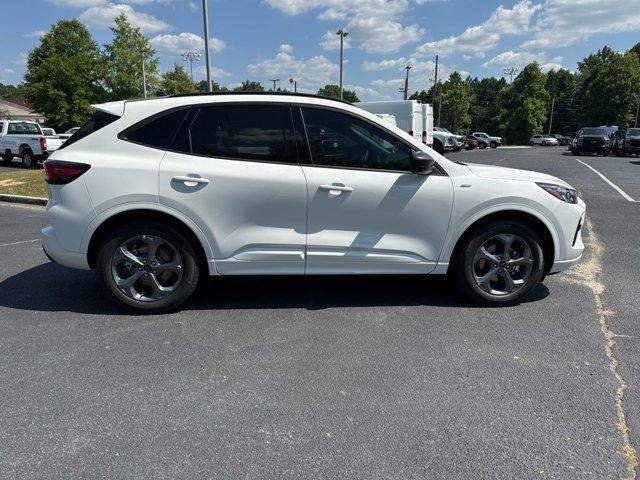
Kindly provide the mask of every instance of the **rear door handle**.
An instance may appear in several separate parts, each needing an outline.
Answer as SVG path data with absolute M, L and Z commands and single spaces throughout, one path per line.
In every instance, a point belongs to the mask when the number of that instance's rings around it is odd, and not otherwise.
M 171 181 L 181 182 L 188 186 L 194 186 L 198 184 L 209 184 L 210 180 L 206 178 L 199 177 L 185 176 L 173 176 Z
M 334 191 L 339 192 L 351 192 L 354 190 L 353 187 L 342 185 L 336 185 L 333 184 L 329 185 L 321 185 L 319 186 L 319 190 L 334 192 Z

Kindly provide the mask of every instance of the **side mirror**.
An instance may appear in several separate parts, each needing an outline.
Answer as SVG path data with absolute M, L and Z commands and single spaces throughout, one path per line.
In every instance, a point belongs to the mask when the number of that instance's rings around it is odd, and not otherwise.
M 412 156 L 411 167 L 412 173 L 423 175 L 428 175 L 432 173 L 435 167 L 435 160 L 428 154 L 422 151 L 413 151 Z

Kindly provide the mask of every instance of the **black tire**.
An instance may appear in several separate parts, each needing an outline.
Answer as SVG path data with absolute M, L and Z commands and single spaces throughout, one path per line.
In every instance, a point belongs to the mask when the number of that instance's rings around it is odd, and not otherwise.
M 525 224 L 518 221 L 499 220 L 479 227 L 465 238 L 457 254 L 457 258 L 453 259 L 454 263 L 452 273 L 459 289 L 473 302 L 488 306 L 505 306 L 517 304 L 525 298 L 540 282 L 543 277 L 545 261 L 541 241 L 538 235 Z M 474 255 L 483 243 L 499 234 L 507 234 L 516 235 L 526 242 L 530 249 L 532 261 L 530 274 L 521 287 L 511 293 L 498 295 L 492 294 L 484 290 L 479 286 L 474 277 Z
M 547 146 L 547 144 L 544 140 L 541 144 L 541 146 Z
M 486 143 L 480 142 L 478 146 L 481 149 L 486 149 L 487 147 Z
M 11 165 L 13 161 L 13 155 L 8 154 L 4 154 L 2 157 L 3 163 L 7 166 Z
M 35 156 L 31 150 L 26 149 L 22 152 L 21 157 L 22 164 L 25 168 L 29 169 L 33 169 L 37 168 L 38 164 L 38 162 Z
M 438 153 L 441 155 L 444 155 L 444 148 L 441 141 L 437 139 L 434 139 L 433 145 L 433 149 Z
M 533 141 L 530 141 L 530 145 L 532 148 L 535 144 Z
M 574 148 L 574 153 L 576 156 L 580 156 L 580 150 L 576 148 L 575 150 Z
M 498 147 L 498 146 L 497 142 L 493 141 L 490 144 L 490 148 L 494 149 Z
M 101 246 L 98 254 L 97 263 L 98 275 L 103 286 L 117 305 L 136 313 L 152 314 L 166 312 L 175 310 L 188 300 L 197 288 L 200 276 L 200 272 L 194 248 L 186 238 L 176 229 L 168 225 L 153 221 L 136 221 L 119 227 L 108 235 Z M 155 300 L 143 301 L 132 298 L 118 288 L 112 275 L 112 259 L 117 249 L 129 239 L 143 235 L 162 238 L 172 245 L 179 254 L 182 261 L 182 275 L 175 287 L 175 291 L 162 298 Z

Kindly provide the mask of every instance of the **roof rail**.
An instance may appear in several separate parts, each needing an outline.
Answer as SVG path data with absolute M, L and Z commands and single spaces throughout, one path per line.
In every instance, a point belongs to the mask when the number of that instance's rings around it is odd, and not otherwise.
M 309 98 L 315 98 L 334 101 L 348 104 L 352 104 L 350 102 L 333 97 L 313 94 L 288 92 L 275 92 L 255 91 L 257 92 L 249 91 L 231 91 L 227 92 L 215 92 L 207 93 L 209 92 L 201 93 L 201 92 L 181 94 L 171 95 L 167 97 L 158 97 L 161 98 L 174 98 L 196 96 L 206 96 L 229 95 L 274 95 L 293 96 Z

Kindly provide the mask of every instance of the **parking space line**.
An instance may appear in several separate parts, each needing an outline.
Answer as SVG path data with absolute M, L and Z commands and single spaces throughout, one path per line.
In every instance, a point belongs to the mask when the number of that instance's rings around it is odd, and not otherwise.
M 599 176 L 613 188 L 622 196 L 628 201 L 634 203 L 638 202 L 631 197 L 619 187 L 597 170 L 591 166 L 584 162 L 578 159 L 575 159 L 580 163 L 586 166 Z
M 42 240 L 38 238 L 38 239 L 25 240 L 21 241 L 13 242 L 12 243 L 0 244 L 0 247 L 3 247 L 16 245 L 28 243 L 32 243 Z

